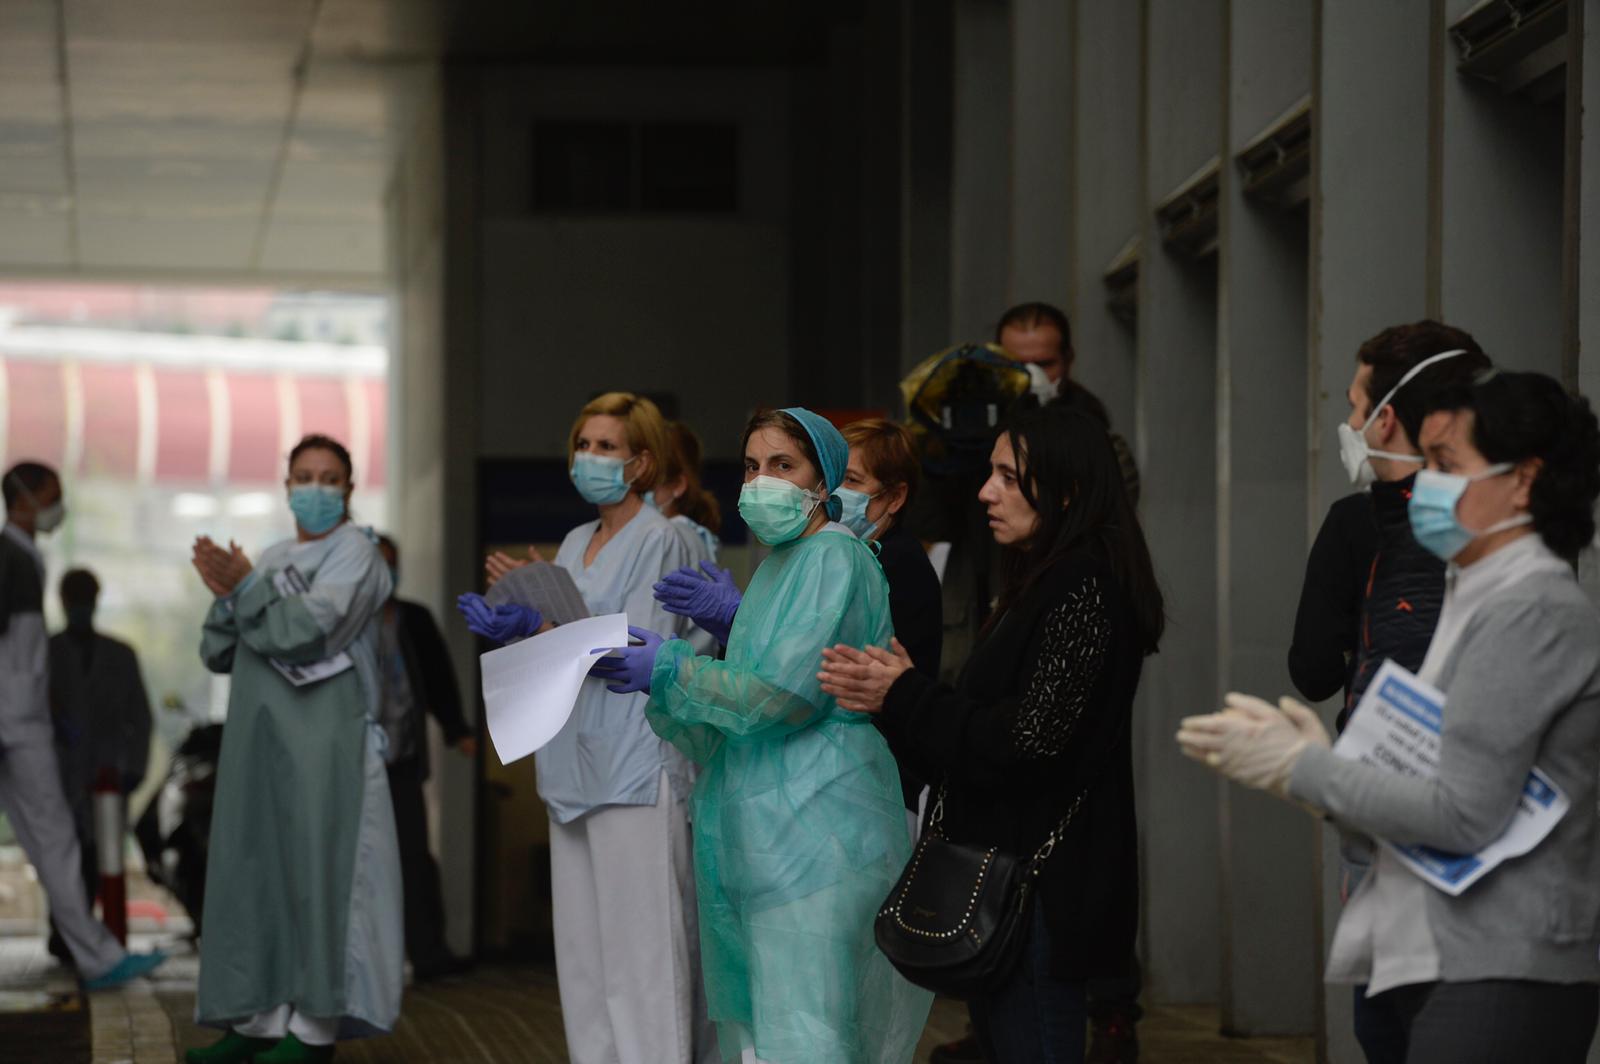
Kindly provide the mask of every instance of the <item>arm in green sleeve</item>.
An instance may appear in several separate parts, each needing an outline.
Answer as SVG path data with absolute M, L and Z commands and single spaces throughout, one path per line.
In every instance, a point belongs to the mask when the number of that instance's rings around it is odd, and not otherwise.
M 238 631 L 231 598 L 218 598 L 208 612 L 203 625 L 200 653 L 201 659 L 208 671 L 220 674 L 231 674 L 238 638 Z
M 726 660 L 695 656 L 690 645 L 678 639 L 661 645 L 651 677 L 654 707 L 680 724 L 707 724 L 729 738 L 778 738 L 807 727 L 832 709 L 834 701 L 822 693 L 817 675 L 823 647 L 837 643 L 846 612 L 857 604 L 856 586 L 868 576 L 861 558 L 850 552 L 858 543 L 824 543 L 793 562 L 772 585 L 754 580 L 740 608 Z

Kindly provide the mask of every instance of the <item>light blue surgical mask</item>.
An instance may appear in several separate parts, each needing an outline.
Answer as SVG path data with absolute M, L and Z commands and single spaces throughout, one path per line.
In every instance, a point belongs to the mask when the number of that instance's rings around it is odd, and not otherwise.
M 625 460 L 580 451 L 574 457 L 569 473 L 571 480 L 581 496 L 588 502 L 595 505 L 613 505 L 622 501 L 630 491 L 630 482 L 624 478 L 625 467 L 638 458 Z
M 819 493 L 804 489 L 788 480 L 760 474 L 742 486 L 738 506 L 741 517 L 761 542 L 774 547 L 794 540 L 804 532 L 821 500 Z
M 876 497 L 852 489 L 841 487 L 835 493 L 841 504 L 841 515 L 838 520 L 860 539 L 869 542 L 879 529 L 878 522 L 872 521 L 868 518 L 867 510 L 869 505 Z
M 1510 463 L 1499 463 L 1472 475 L 1451 474 L 1425 469 L 1417 473 L 1408 505 L 1408 515 L 1414 536 L 1420 545 L 1447 562 L 1453 560 L 1476 538 L 1533 522 L 1530 514 L 1517 515 L 1480 530 L 1472 530 L 1461 524 L 1456 512 L 1460 499 L 1472 482 L 1508 474 L 1516 467 Z
M 298 526 L 308 534 L 315 536 L 324 534 L 336 527 L 346 517 L 346 503 L 344 489 L 320 485 L 298 485 L 290 490 L 289 504 Z

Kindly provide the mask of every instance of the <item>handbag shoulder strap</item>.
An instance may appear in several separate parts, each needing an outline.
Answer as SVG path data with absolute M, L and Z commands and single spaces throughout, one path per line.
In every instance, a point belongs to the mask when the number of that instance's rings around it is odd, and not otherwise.
M 1078 793 L 1067 810 L 1032 856 L 1028 864 L 1028 873 L 1030 877 L 1037 875 L 1045 860 L 1050 856 L 1081 808 L 1083 803 L 1101 779 L 1111 759 L 1103 758 L 1090 780 Z M 929 817 L 927 834 L 942 838 L 942 823 L 948 783 L 948 772 L 941 779 L 935 802 Z M 1118 726 L 1112 746 L 1121 738 L 1124 728 Z

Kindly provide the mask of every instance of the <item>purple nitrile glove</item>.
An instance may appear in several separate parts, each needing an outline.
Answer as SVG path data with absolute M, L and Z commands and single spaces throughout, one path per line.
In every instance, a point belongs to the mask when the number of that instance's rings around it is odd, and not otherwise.
M 490 607 L 480 594 L 468 593 L 460 596 L 457 601 L 457 608 L 466 619 L 469 630 L 492 641 L 502 644 L 535 634 L 544 623 L 539 610 L 524 605 L 506 604 Z
M 733 579 L 729 570 L 719 568 L 709 562 L 701 562 L 701 573 L 688 565 L 664 576 L 653 588 L 655 597 L 667 612 L 687 617 L 725 646 L 728 641 L 731 627 L 742 599 L 742 594 Z
M 608 656 L 598 659 L 591 668 L 590 675 L 613 682 L 607 684 L 607 690 L 614 693 L 650 692 L 651 677 L 658 649 L 665 640 L 652 630 L 629 625 L 628 631 L 631 638 L 641 640 L 643 645 L 615 648 L 600 648 L 593 652 L 607 651 Z

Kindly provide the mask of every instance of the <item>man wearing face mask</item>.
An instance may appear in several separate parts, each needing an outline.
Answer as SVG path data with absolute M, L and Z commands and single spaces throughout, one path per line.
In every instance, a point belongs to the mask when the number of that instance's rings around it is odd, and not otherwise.
M 1361 490 L 1334 502 L 1310 552 L 1288 662 L 1293 684 L 1310 700 L 1324 700 L 1343 688 L 1345 696 L 1336 721 L 1340 731 L 1384 660 L 1391 659 L 1413 672 L 1421 666 L 1437 624 L 1445 590 L 1445 563 L 1417 542 L 1407 512 L 1422 459 L 1417 443 L 1428 397 L 1442 389 L 1467 383 L 1491 364 L 1477 343 L 1463 330 L 1426 320 L 1387 329 L 1362 344 L 1348 394 L 1351 416 L 1338 426 L 1341 457 L 1351 481 Z M 1388 1059 L 1404 1024 L 1358 987 L 1355 999 L 1356 1036 L 1371 1059 Z M 1348 898 L 1372 865 L 1372 842 L 1359 834 L 1341 832 L 1341 894 Z
M 59 476 L 47 466 L 24 461 L 4 474 L 3 494 L 8 516 L 0 542 L 0 804 L 37 875 L 58 929 L 87 988 L 94 990 L 112 988 L 148 973 L 165 960 L 164 953 L 128 954 L 92 914 L 83 894 L 81 850 L 71 809 L 64 794 L 55 753 L 49 700 L 48 641 L 43 618 L 44 563 L 34 539 L 61 526 L 65 513 Z
M 72 809 L 80 844 L 85 895 L 92 902 L 100 881 L 93 798 L 100 777 L 107 772 L 116 781 L 126 810 L 127 797 L 143 782 L 149 757 L 151 713 L 136 654 L 131 646 L 95 631 L 94 620 L 100 587 L 94 575 L 84 568 L 68 571 L 60 582 L 60 596 L 67 620 L 67 629 L 51 638 L 49 648 L 51 706 L 63 790 Z M 55 931 L 50 940 L 51 953 L 63 958 L 69 956 L 65 943 Z

